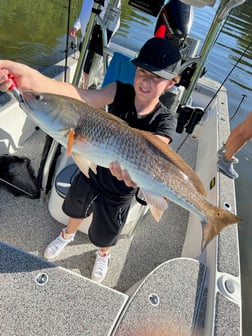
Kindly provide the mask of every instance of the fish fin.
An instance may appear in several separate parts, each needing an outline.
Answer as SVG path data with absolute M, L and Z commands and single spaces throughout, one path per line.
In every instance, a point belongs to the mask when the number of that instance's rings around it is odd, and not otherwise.
M 229 225 L 241 222 L 242 219 L 236 215 L 232 213 L 231 212 L 221 208 L 212 206 L 213 207 L 207 216 L 207 223 L 201 222 L 202 224 L 202 233 L 203 231 L 201 249 L 203 251 L 211 240 L 220 233 L 223 229 Z
M 167 208 L 168 206 L 167 202 L 164 198 L 160 198 L 160 196 L 158 196 L 142 191 L 145 199 L 149 207 L 151 213 L 154 219 L 158 222 L 159 222 L 164 212 Z
M 89 178 L 89 169 L 91 169 L 96 175 L 97 173 L 96 168 L 97 166 L 93 163 L 85 158 L 85 157 L 81 155 L 76 153 L 72 153 L 72 157 L 75 162 L 80 170 L 81 170 L 84 175 Z
M 204 186 L 200 179 L 192 168 L 183 160 L 181 156 L 174 151 L 171 147 L 171 146 L 166 144 L 156 136 L 149 132 L 140 130 L 137 130 L 141 135 L 151 143 L 167 157 L 169 161 L 175 165 L 178 168 L 186 175 L 189 177 L 194 186 L 197 190 L 198 192 L 204 196 L 206 196 L 206 191 Z
M 94 173 L 95 174 L 97 175 L 97 165 L 92 162 L 90 162 L 91 164 L 90 163 L 90 168 Z
M 67 156 L 70 156 L 71 154 L 74 141 L 75 133 L 74 129 L 70 129 L 67 135 Z

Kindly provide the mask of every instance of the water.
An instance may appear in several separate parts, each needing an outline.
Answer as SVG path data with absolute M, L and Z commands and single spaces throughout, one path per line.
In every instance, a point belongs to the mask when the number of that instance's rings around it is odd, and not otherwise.
M 72 23 L 78 15 L 82 0 L 72 0 L 70 18 L 68 14 L 68 0 L 45 0 L 41 1 L 25 0 L 0 0 L 1 9 L 0 28 L 0 59 L 6 58 L 21 62 L 42 70 L 66 56 L 66 36 L 68 20 Z M 226 22 L 206 63 L 208 77 L 224 84 L 228 91 L 229 107 L 232 128 L 244 120 L 251 109 L 252 93 L 251 67 L 252 59 L 252 24 L 251 20 L 252 14 L 252 1 L 248 0 L 242 5 L 233 9 Z M 251 220 L 252 216 L 252 199 L 251 195 L 252 185 L 251 172 L 252 142 L 250 141 L 237 155 L 240 161 L 237 170 L 240 176 L 236 183 L 237 206 L 238 214 L 243 218 L 243 222 L 239 227 L 243 301 L 243 336 L 250 336 L 252 329 L 252 289 L 251 285 L 252 273 L 252 246 L 251 242 L 252 234 Z M 131 7 L 127 6 L 128 1 L 123 0 L 123 15 L 121 21 L 121 27 L 112 40 L 137 50 L 148 38 L 152 37 L 155 23 L 155 18 L 146 15 Z M 203 40 L 214 16 L 215 7 L 195 8 L 195 15 L 190 35 L 195 38 Z

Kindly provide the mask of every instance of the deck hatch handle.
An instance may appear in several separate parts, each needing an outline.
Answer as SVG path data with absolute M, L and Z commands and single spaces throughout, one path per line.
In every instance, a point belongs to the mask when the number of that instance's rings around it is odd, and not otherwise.
M 36 284 L 41 285 L 39 286 L 44 285 L 48 282 L 48 275 L 45 273 L 39 273 L 37 276 L 35 282 L 36 280 Z
M 158 295 L 154 293 L 153 293 L 149 295 L 149 299 L 150 303 L 154 306 L 157 306 L 159 304 L 160 300 Z

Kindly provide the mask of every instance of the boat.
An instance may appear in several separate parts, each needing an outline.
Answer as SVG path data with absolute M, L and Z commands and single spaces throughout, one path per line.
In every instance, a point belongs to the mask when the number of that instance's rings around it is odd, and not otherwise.
M 2 335 L 93 335 L 97 336 L 160 335 L 242 335 L 242 312 L 238 233 L 236 224 L 228 226 L 201 251 L 202 228 L 198 218 L 171 202 L 160 223 L 154 223 L 146 205 L 134 200 L 119 242 L 113 249 L 110 267 L 106 278 L 101 285 L 89 279 L 95 257 L 95 248 L 86 237 L 90 218 L 84 221 L 73 243 L 67 246 L 54 263 L 43 258 L 44 250 L 49 242 L 56 237 L 68 219 L 60 209 L 77 167 L 62 147 L 37 127 L 20 108 L 12 92 L 0 94 L 0 152 L 1 158 L 21 158 L 22 169 L 17 172 L 10 162 L 10 173 L 15 174 L 15 180 L 0 176 L 1 224 L 0 258 L 1 330 Z M 204 65 L 224 19 L 232 8 L 241 4 L 246 0 L 221 0 L 206 38 L 199 51 L 199 42 L 186 34 L 182 39 L 183 70 L 191 74 L 185 85 L 179 86 L 164 100 L 176 109 L 178 117 L 177 133 L 172 146 L 197 173 L 207 190 L 207 199 L 212 203 L 236 213 L 236 205 L 234 181 L 219 173 L 216 164 L 218 150 L 226 140 L 230 132 L 227 93 L 223 85 L 204 76 Z M 88 25 L 81 53 L 77 59 L 71 55 L 67 57 L 67 67 L 64 59 L 46 70 L 46 74 L 57 80 L 65 80 L 79 85 L 88 44 L 94 24 L 98 21 L 103 31 L 104 57 L 98 57 L 93 68 L 97 70 L 97 64 L 102 64 L 104 74 L 99 85 L 97 81 L 97 71 L 91 73 L 89 86 L 100 85 L 115 75 L 114 62 L 128 62 L 138 52 L 106 40 L 106 28 L 95 12 L 102 6 L 102 1 L 96 0 Z M 159 18 L 165 5 L 163 1 L 142 1 L 134 0 L 127 4 Z M 190 19 L 192 6 L 214 6 L 217 0 L 170 0 L 168 9 L 172 11 L 171 5 L 177 4 L 186 9 Z M 34 176 L 39 178 L 39 190 L 27 192 L 26 185 L 34 183 Z M 120 13 L 120 1 L 111 1 L 110 13 Z

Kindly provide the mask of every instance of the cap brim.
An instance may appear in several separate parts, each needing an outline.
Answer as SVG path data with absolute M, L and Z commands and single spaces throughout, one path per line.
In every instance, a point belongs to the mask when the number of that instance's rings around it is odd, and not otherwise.
M 131 63 L 138 67 L 145 69 L 145 70 L 150 72 L 164 79 L 170 80 L 177 76 L 177 73 L 167 71 L 166 69 L 161 69 L 150 65 L 146 63 L 144 63 L 140 61 L 136 58 L 132 60 Z

